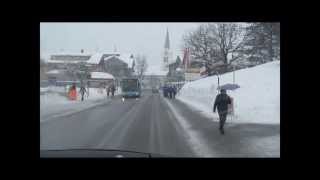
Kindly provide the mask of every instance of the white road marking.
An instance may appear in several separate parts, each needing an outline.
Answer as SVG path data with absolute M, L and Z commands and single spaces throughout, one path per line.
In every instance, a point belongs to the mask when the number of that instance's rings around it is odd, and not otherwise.
M 215 155 L 205 141 L 201 134 L 191 129 L 191 126 L 189 122 L 179 113 L 178 112 L 171 103 L 171 102 L 166 99 L 165 100 L 166 102 L 171 110 L 171 111 L 175 117 L 175 119 L 177 119 L 188 137 L 187 139 L 190 144 L 191 147 L 198 157 L 215 157 Z

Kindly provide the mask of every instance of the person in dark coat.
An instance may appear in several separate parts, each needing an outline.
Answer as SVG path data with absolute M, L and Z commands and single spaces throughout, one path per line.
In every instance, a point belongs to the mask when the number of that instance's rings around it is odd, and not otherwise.
M 164 97 L 167 97 L 168 95 L 168 88 L 165 86 L 163 86 L 163 93 Z
M 81 101 L 85 100 L 84 99 L 84 94 L 86 93 L 86 89 L 83 85 L 80 87 Z
M 115 89 L 115 85 L 113 83 L 111 86 L 111 91 L 113 97 L 114 95 Z
M 175 98 L 177 91 L 176 87 L 174 85 L 172 88 L 172 95 L 173 97 L 171 98 Z
M 107 97 L 109 97 L 110 91 L 110 87 L 108 86 L 106 87 L 107 91 Z
M 173 92 L 172 91 L 172 86 L 169 86 L 168 91 L 169 97 L 171 100 Z
M 222 135 L 223 133 L 224 135 L 224 125 L 227 117 L 228 109 L 228 104 L 231 104 L 231 98 L 226 94 L 226 90 L 225 89 L 221 89 L 220 94 L 217 95 L 214 104 L 213 111 L 215 114 L 216 110 L 217 109 L 218 109 L 219 119 L 219 129 Z

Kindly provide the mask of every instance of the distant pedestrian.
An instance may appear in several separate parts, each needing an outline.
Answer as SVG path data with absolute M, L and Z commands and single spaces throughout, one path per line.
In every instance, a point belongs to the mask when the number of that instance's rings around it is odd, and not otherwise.
M 174 87 L 173 85 L 172 92 L 173 98 L 174 100 L 177 92 L 177 90 L 175 86 Z
M 84 99 L 84 95 L 87 91 L 85 87 L 82 85 L 80 88 L 79 93 L 80 91 L 81 97 L 81 101 L 85 100 Z
M 90 81 L 88 81 L 87 84 L 87 99 L 89 97 L 89 93 L 90 85 Z
M 169 85 L 167 88 L 167 98 L 169 98 L 170 100 L 171 96 L 171 87 Z
M 72 100 L 76 100 L 77 98 L 76 86 L 74 82 L 73 84 L 70 88 L 68 94 L 69 99 Z
M 164 98 L 165 97 L 167 96 L 166 87 L 164 85 L 162 88 Z
M 113 83 L 111 86 L 111 90 L 112 96 L 114 96 L 115 90 L 115 85 Z
M 107 93 L 107 97 L 109 97 L 110 91 L 110 87 L 108 86 L 106 87 Z
M 216 108 L 218 109 L 219 119 L 219 129 L 222 135 L 223 133 L 224 135 L 224 125 L 227 117 L 228 109 L 228 105 L 231 104 L 231 98 L 226 94 L 226 90 L 225 89 L 221 89 L 220 94 L 217 95 L 214 104 L 213 110 L 214 114 L 216 112 Z

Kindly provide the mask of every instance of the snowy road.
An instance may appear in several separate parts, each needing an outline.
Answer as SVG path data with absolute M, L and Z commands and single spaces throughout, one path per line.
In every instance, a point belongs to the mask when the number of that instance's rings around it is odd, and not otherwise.
M 217 122 L 214 122 L 178 100 L 171 100 L 165 99 L 159 94 L 154 94 L 146 91 L 141 99 L 128 99 L 123 102 L 118 96 L 112 100 L 84 110 L 63 116 L 50 117 L 50 120 L 42 121 L 40 130 L 41 136 L 41 149 L 58 149 L 81 148 L 117 149 L 156 153 L 176 157 L 280 157 L 280 129 L 279 124 L 274 125 L 266 124 L 226 124 L 226 135 L 222 136 L 219 134 Z

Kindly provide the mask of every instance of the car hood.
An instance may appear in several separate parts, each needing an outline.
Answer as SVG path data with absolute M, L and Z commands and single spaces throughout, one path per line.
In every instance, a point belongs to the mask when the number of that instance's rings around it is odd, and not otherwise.
M 164 155 L 158 154 L 148 153 L 132 151 L 125 150 L 105 149 L 68 149 L 64 150 L 40 150 L 40 157 L 43 158 L 150 158 L 165 157 L 169 157 Z

